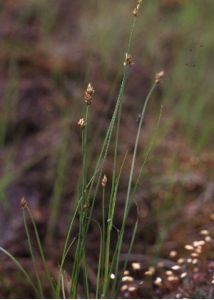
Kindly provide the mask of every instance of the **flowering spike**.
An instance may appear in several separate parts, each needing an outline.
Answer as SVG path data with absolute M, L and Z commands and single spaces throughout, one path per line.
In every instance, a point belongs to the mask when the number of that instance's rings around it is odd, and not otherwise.
M 137 5 L 132 12 L 133 16 L 136 17 L 138 16 L 138 14 L 141 4 L 142 6 L 143 0 L 138 0 Z
M 163 78 L 165 74 L 164 70 L 162 70 L 156 74 L 155 79 L 156 84 L 159 84 Z
M 84 128 L 86 124 L 84 118 L 80 118 L 78 122 L 78 125 L 81 129 Z
M 134 64 L 133 58 L 131 54 L 127 53 L 126 52 L 125 57 L 124 66 L 129 66 Z
M 95 91 L 92 85 L 90 84 L 92 83 L 89 83 L 85 91 L 84 96 L 85 103 L 88 105 L 91 105 L 92 99 L 95 92 Z
M 101 183 L 102 187 L 105 188 L 107 183 L 107 177 L 104 173 Z
M 26 209 L 27 207 L 27 202 L 25 198 L 23 197 L 20 202 L 20 206 L 22 209 Z

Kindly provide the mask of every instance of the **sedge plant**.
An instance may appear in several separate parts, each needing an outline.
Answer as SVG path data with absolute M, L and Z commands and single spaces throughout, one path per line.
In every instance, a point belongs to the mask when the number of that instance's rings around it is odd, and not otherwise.
M 37 297 L 44 298 L 44 289 L 36 262 L 36 258 L 34 250 L 32 246 L 32 237 L 28 225 L 26 215 L 32 224 L 39 255 L 43 266 L 43 272 L 49 286 L 53 298 L 67 297 L 75 299 L 79 297 L 79 286 L 81 281 L 83 297 L 88 299 L 92 296 L 99 298 L 117 297 L 123 270 L 128 262 L 128 257 L 132 250 L 138 225 L 137 219 L 133 229 L 133 233 L 125 264 L 120 269 L 120 257 L 124 240 L 125 232 L 130 209 L 133 202 L 133 194 L 136 189 L 136 184 L 133 183 L 134 173 L 136 166 L 137 153 L 145 112 L 149 101 L 156 87 L 160 82 L 164 75 L 163 71 L 157 73 L 151 88 L 143 104 L 135 139 L 124 207 L 122 222 L 120 228 L 115 228 L 114 223 L 114 219 L 116 215 L 116 207 L 121 177 L 127 156 L 125 155 L 122 165 L 118 166 L 118 155 L 121 120 L 121 116 L 123 111 L 123 103 L 125 90 L 129 74 L 129 70 L 134 63 L 131 53 L 135 28 L 137 20 L 143 1 L 138 0 L 132 14 L 132 22 L 125 57 L 123 64 L 123 73 L 119 90 L 110 122 L 107 130 L 92 174 L 91 175 L 88 166 L 88 136 L 90 121 L 90 110 L 93 105 L 95 90 L 90 82 L 87 86 L 83 95 L 85 108 L 84 116 L 79 119 L 78 126 L 81 133 L 82 155 L 82 160 L 81 181 L 79 185 L 78 197 L 73 208 L 66 234 L 57 276 L 54 276 L 48 266 L 44 248 L 42 244 L 36 224 L 28 204 L 23 198 L 21 204 L 23 212 L 24 225 L 27 237 L 29 250 L 32 260 L 34 273 L 34 277 L 28 273 L 18 261 L 8 252 L 4 249 L 0 248 L 2 252 L 11 258 L 26 278 L 34 290 Z M 99 248 L 98 250 L 99 254 L 97 266 L 96 287 L 91 287 L 89 280 L 88 270 L 87 243 L 90 225 L 97 227 L 100 235 Z M 113 158 L 112 178 L 108 178 L 104 173 L 104 164 L 110 152 L 110 144 L 114 148 Z M 70 270 L 66 270 L 70 277 L 71 284 L 66 289 L 63 275 L 66 268 L 66 261 L 72 248 L 73 249 L 74 259 Z M 94 206 L 101 187 L 101 215 L 102 213 L 101 222 L 93 219 Z M 111 252 L 112 238 L 112 232 L 115 229 L 117 233 L 115 242 L 115 248 Z M 72 236 L 73 224 L 78 224 L 78 235 Z M 106 188 L 109 184 L 110 188 L 110 194 L 108 195 Z M 53 236 L 53 230 L 54 226 L 51 225 L 51 236 Z M 119 174 L 116 173 L 119 166 Z M 141 176 L 141 170 L 138 178 Z

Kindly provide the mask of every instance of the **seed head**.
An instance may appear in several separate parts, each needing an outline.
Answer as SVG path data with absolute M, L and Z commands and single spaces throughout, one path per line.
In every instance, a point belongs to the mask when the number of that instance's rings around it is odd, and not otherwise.
M 123 276 L 124 275 L 126 276 L 130 274 L 128 270 L 124 270 Z
M 179 271 L 181 267 L 179 265 L 175 265 L 171 267 L 171 269 L 177 271 L 178 269 Z
M 27 202 L 25 198 L 23 197 L 20 202 L 20 206 L 22 209 L 26 209 L 27 207 Z
M 128 285 L 123 285 L 121 288 L 121 290 L 122 292 L 128 290 Z
M 88 105 L 91 105 L 92 99 L 95 92 L 95 91 L 92 85 L 90 84 L 92 83 L 89 83 L 85 91 L 84 96 L 85 103 Z
M 81 129 L 84 128 L 86 124 L 84 118 L 80 118 L 78 122 L 78 125 Z
M 129 276 L 123 276 L 122 278 L 122 282 L 129 282 L 127 281 L 131 282 L 134 281 L 133 277 Z
M 198 258 L 197 260 L 196 258 L 192 260 L 192 264 L 197 264 L 198 262 Z
M 173 282 L 178 280 L 178 277 L 176 276 L 170 276 L 166 279 L 170 282 Z
M 156 284 L 154 285 L 162 286 L 162 279 L 159 277 L 157 277 L 154 282 Z
M 183 272 L 180 276 L 181 279 L 185 278 L 187 276 L 187 272 Z
M 173 275 L 173 272 L 170 270 L 168 270 L 165 272 L 167 276 L 169 276 Z
M 152 267 L 148 267 L 150 268 L 143 274 L 148 275 L 152 276 L 155 272 L 155 268 L 151 266 Z
M 205 242 L 202 240 L 198 241 L 194 241 L 193 243 L 193 246 L 196 247 L 205 245 Z
M 211 242 L 211 240 L 212 240 L 210 236 L 206 236 L 205 239 L 206 242 Z
M 206 235 L 204 236 L 209 235 L 209 231 L 205 229 L 203 230 L 201 230 L 200 233 L 202 235 Z
M 161 72 L 156 73 L 155 80 L 156 84 L 159 84 L 163 78 L 165 74 L 164 70 L 159 71 Z
M 129 66 L 134 64 L 133 58 L 131 54 L 127 53 L 126 52 L 125 57 L 124 66 Z
M 192 254 L 191 252 L 191 257 L 193 257 L 194 258 L 199 256 L 199 253 L 193 252 Z
M 195 251 L 197 254 L 201 254 L 202 252 L 202 248 L 203 247 L 199 246 L 195 249 Z
M 102 187 L 105 188 L 107 183 L 107 177 L 104 173 L 101 183 Z
M 135 7 L 132 12 L 132 13 L 136 18 L 138 14 L 138 11 L 137 7 Z
M 179 258 L 177 261 L 178 264 L 183 264 L 185 261 L 185 259 L 183 258 Z
M 190 251 L 194 250 L 193 246 L 189 245 L 185 245 L 185 249 Z
M 137 288 L 134 286 L 130 286 L 128 289 L 129 292 L 133 292 L 136 291 Z
M 133 262 L 132 265 L 133 270 L 140 270 L 141 268 L 141 267 L 140 263 L 136 262 Z
M 134 17 L 137 17 L 138 15 L 139 10 L 141 5 L 143 2 L 143 0 L 138 0 L 137 6 L 135 7 L 132 13 Z
M 177 252 L 175 250 L 171 250 L 173 251 L 170 251 L 169 256 L 172 258 L 176 256 L 177 256 Z

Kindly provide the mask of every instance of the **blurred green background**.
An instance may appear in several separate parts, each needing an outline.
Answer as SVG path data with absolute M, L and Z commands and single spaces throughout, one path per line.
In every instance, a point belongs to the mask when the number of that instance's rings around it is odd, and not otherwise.
M 11 231 L 11 219 L 7 217 L 19 218 L 18 208 L 20 197 L 25 196 L 42 215 L 47 216 L 50 202 L 60 200 L 60 210 L 65 214 L 73 195 L 77 184 L 81 159 L 80 148 L 80 139 L 76 124 L 84 109 L 82 97 L 86 84 L 91 81 L 97 93 L 92 108 L 90 136 L 91 164 L 102 139 L 104 131 L 109 121 L 121 78 L 124 57 L 131 20 L 131 13 L 137 1 L 111 0 L 9 0 L 0 2 L 0 186 L 1 218 L 0 241 L 7 239 L 6 233 Z M 167 240 L 184 215 L 183 211 L 206 190 L 206 184 L 212 180 L 213 146 L 213 121 L 214 43 L 213 26 L 214 0 L 145 0 L 138 20 L 131 52 L 136 63 L 131 69 L 125 96 L 125 104 L 121 130 L 120 159 L 131 146 L 134 140 L 138 114 L 156 72 L 164 68 L 166 76 L 163 83 L 158 89 L 148 109 L 140 146 L 139 165 L 146 156 L 152 142 L 153 147 L 144 172 L 144 183 L 139 190 L 140 196 L 140 209 L 145 217 L 143 223 L 143 233 L 139 231 L 139 241 L 144 237 L 145 245 L 137 245 L 138 252 L 149 243 L 158 253 L 163 242 Z M 150 229 L 156 223 L 154 239 L 150 242 Z M 199 211 L 191 209 L 190 217 L 195 217 Z M 110 176 L 112 164 L 107 164 L 106 169 Z M 178 182 L 182 184 L 182 188 L 175 188 Z M 203 201 L 199 200 L 199 208 L 203 207 Z M 124 174 L 124 187 L 128 178 Z M 208 212 L 212 204 L 209 198 Z M 195 223 L 207 219 L 203 217 Z M 165 178 L 170 178 L 166 185 Z M 158 125 L 160 110 L 161 117 Z

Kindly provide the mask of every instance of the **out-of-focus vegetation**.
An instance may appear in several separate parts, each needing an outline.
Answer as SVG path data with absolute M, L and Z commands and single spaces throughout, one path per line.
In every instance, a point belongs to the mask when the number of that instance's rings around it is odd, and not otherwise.
M 58 272 L 59 249 L 53 249 L 54 242 L 62 246 L 65 235 L 65 229 L 75 201 L 80 195 L 81 138 L 76 123 L 84 112 L 82 102 L 85 86 L 91 81 L 96 91 L 90 117 L 88 156 L 89 171 L 92 173 L 115 102 L 122 75 L 122 69 L 131 21 L 131 13 L 136 1 L 91 0 L 85 1 L 8 0 L 0 4 L 0 196 L 2 211 L 0 215 L 0 246 L 4 246 L 23 261 L 29 270 L 29 253 L 25 253 L 25 241 L 17 248 L 16 241 L 25 240 L 19 204 L 20 198 L 25 196 L 32 207 L 33 215 L 38 226 L 42 241 L 47 246 L 46 253 L 54 272 Z M 137 214 L 134 205 L 131 211 L 123 253 L 127 253 L 134 222 L 139 217 L 139 223 L 132 261 L 140 259 L 146 266 L 154 259 L 165 259 L 170 251 L 178 248 L 183 256 L 183 246 L 194 240 L 201 228 L 211 228 L 213 205 L 213 111 L 214 49 L 213 26 L 214 4 L 213 0 L 145 0 L 136 27 L 131 51 L 134 61 L 125 90 L 119 144 L 117 173 L 124 158 L 124 154 L 128 152 L 122 175 L 114 226 L 115 234 L 121 225 L 124 197 L 127 188 L 132 149 L 137 127 L 139 114 L 146 95 L 154 79 L 154 74 L 162 69 L 166 70 L 164 82 L 153 97 L 147 112 L 140 141 L 134 183 L 143 162 L 143 175 L 134 200 L 137 204 Z M 187 289 L 181 284 L 160 289 L 147 287 L 143 293 L 139 287 L 139 294 L 127 294 L 135 297 L 175 295 L 179 288 Z M 19 281 L 16 277 L 11 280 L 7 274 L 11 266 L 6 263 L 0 269 L 5 274 L 2 296 L 17 296 L 16 292 L 23 296 L 22 288 L 13 291 Z M 88 252 L 95 251 L 90 257 L 93 266 L 90 284 L 94 285 L 94 273 L 99 246 L 97 229 L 92 228 L 89 234 Z M 204 279 L 200 283 L 203 288 L 196 290 L 194 285 L 183 297 L 199 295 L 206 297 L 211 294 L 206 272 L 199 272 Z M 110 152 L 104 167 L 105 173 L 111 178 L 114 146 L 110 144 Z M 101 221 L 100 202 L 102 196 L 98 194 L 94 216 L 95 221 Z M 208 249 L 202 267 L 207 269 L 213 256 Z M 136 275 L 136 283 L 144 278 L 144 272 Z M 47 240 L 46 232 L 51 232 L 51 240 Z M 74 257 L 72 251 L 69 268 Z
M 148 74 L 152 74 L 157 70 L 158 66 L 163 67 L 164 65 L 167 74 L 166 79 L 166 88 L 161 96 L 164 101 L 171 110 L 173 121 L 178 120 L 182 125 L 184 134 L 193 145 L 194 150 L 197 151 L 206 146 L 212 141 L 213 124 L 212 120 L 213 96 L 213 90 L 212 86 L 213 76 L 212 71 L 214 62 L 213 59 L 214 39 L 212 38 L 213 22 L 212 18 L 214 7 L 211 1 L 200 1 L 175 1 L 169 2 L 168 8 L 164 5 L 164 1 L 149 1 L 152 3 L 145 3 L 142 16 L 138 22 L 138 29 L 136 35 L 136 46 L 133 50 L 137 65 Z M 121 50 L 125 49 L 125 38 L 129 24 L 127 21 L 127 13 L 131 4 L 127 1 L 117 1 L 113 8 L 111 2 L 107 1 L 98 1 L 96 11 L 92 1 L 89 5 L 89 9 L 83 13 L 81 20 L 81 32 L 84 38 L 94 53 L 98 54 L 98 60 L 104 64 L 102 68 L 103 72 L 114 66 L 116 62 L 121 60 Z M 108 16 L 111 11 L 111 18 Z M 204 123 L 199 120 L 206 120 Z

